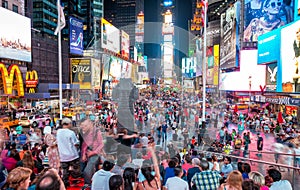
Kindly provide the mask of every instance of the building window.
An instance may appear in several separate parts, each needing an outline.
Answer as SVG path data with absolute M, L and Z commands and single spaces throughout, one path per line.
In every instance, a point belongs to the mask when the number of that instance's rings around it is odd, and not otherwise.
M 8 1 L 2 1 L 2 7 L 8 9 Z
M 13 4 L 13 8 L 12 6 L 13 12 L 18 13 L 18 6 Z

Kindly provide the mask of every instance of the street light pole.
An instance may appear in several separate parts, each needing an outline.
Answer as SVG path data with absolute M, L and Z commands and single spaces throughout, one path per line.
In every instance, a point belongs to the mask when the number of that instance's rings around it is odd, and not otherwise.
M 251 74 L 248 78 L 249 82 L 249 100 L 248 111 L 248 115 L 250 112 L 251 98 L 251 86 L 252 78 Z
M 203 87 L 203 92 L 202 109 L 202 126 L 206 125 L 205 124 L 206 118 L 205 118 L 206 94 L 206 18 L 207 6 L 205 1 L 203 6 L 204 10 L 204 17 L 203 30 L 204 28 L 203 35 L 203 60 L 202 67 L 203 65 L 202 73 L 202 77 L 203 83 L 202 81 Z

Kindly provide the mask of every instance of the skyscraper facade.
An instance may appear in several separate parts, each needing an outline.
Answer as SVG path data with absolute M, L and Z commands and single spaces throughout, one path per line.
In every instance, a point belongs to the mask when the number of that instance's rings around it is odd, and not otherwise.
M 137 22 L 137 17 L 139 13 L 144 12 L 144 1 L 142 0 L 106 0 L 104 6 L 104 18 L 107 20 L 116 27 L 124 31 L 129 34 L 130 38 L 130 45 L 133 46 L 135 45 L 135 26 Z

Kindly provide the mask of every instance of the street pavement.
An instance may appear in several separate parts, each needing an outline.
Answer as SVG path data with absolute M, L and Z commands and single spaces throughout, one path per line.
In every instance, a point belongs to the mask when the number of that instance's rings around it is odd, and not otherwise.
M 275 166 L 276 165 L 274 157 L 274 151 L 272 146 L 275 142 L 275 138 L 274 134 L 270 133 L 264 134 L 266 133 L 260 133 L 264 140 L 264 143 L 263 152 L 270 152 L 270 154 L 264 153 L 260 156 L 257 155 L 257 142 L 256 138 L 257 136 L 257 132 L 251 131 L 247 129 L 243 132 L 250 131 L 251 137 L 251 143 L 249 146 L 250 153 L 251 154 L 246 157 L 255 160 L 259 160 L 269 162 L 273 162 Z M 288 170 L 287 168 L 279 167 L 281 168 L 275 167 L 280 170 L 282 175 L 282 179 L 285 179 L 290 181 L 294 189 L 295 190 L 299 190 L 300 188 L 300 176 L 298 172 L 293 170 Z M 253 162 L 245 161 L 250 164 L 252 172 L 253 171 L 258 171 L 264 175 L 266 175 L 266 171 L 271 166 L 268 164 L 259 163 L 252 161 Z M 213 128 L 215 127 L 209 125 L 207 129 L 207 133 L 210 137 L 215 139 L 218 131 L 223 125 L 224 124 L 220 121 L 219 120 L 218 127 L 219 128 Z M 279 159 L 278 164 L 280 164 L 289 165 L 289 164 L 293 165 L 293 158 L 290 156 L 285 155 L 281 155 Z M 236 129 L 237 131 L 237 126 L 233 124 L 230 124 L 227 130 L 231 133 L 232 129 Z M 243 154 L 241 150 L 240 157 L 243 157 Z M 253 151 L 255 152 L 250 152 Z M 287 163 L 290 162 L 292 163 Z

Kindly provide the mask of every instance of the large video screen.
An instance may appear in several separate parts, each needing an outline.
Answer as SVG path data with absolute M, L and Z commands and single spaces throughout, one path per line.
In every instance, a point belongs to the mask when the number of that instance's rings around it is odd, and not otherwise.
M 244 15 L 244 41 L 249 42 L 253 42 L 258 41 L 258 37 L 260 35 L 281 27 L 282 26 L 293 21 L 294 19 L 294 1 L 274 0 L 245 0 Z
M 237 91 L 244 91 L 248 92 L 251 88 L 251 91 L 260 91 L 260 86 L 264 86 L 266 82 L 266 65 L 257 65 L 257 50 L 243 50 L 242 52 L 241 50 L 240 62 L 240 71 L 238 72 L 221 73 L 220 76 L 219 82 L 219 86 L 220 90 Z M 249 85 L 250 81 L 251 83 L 251 87 Z M 250 77 L 251 79 L 248 78 Z
M 0 27 L 1 25 L 0 34 L 0 58 L 4 58 L 30 62 L 32 61 L 31 52 L 31 23 L 30 19 L 21 15 L 1 7 L 0 8 Z
M 258 64 L 263 64 L 275 62 L 279 61 L 280 57 L 280 29 L 277 29 L 262 35 L 258 37 Z
M 70 46 L 70 53 L 72 54 L 83 55 L 83 22 L 80 20 L 76 18 L 70 16 L 69 19 L 70 28 L 69 26 L 70 32 L 70 36 L 69 40 Z
M 101 22 L 101 42 L 102 48 L 109 50 L 115 53 L 120 53 L 120 31 L 110 23 L 104 19 L 102 17 Z
M 239 34 L 239 19 L 240 2 L 236 2 L 233 6 L 227 9 L 226 12 L 221 15 L 221 29 L 220 34 L 221 38 L 220 43 L 220 68 L 225 69 L 236 67 L 238 66 L 238 62 L 239 40 L 238 34 Z
M 298 21 L 297 21 L 291 25 L 281 29 L 281 66 L 282 72 L 281 70 L 282 76 L 282 90 L 286 92 L 300 92 L 300 66 L 299 68 L 300 62 L 300 43 L 299 45 L 300 39 L 300 20 Z

